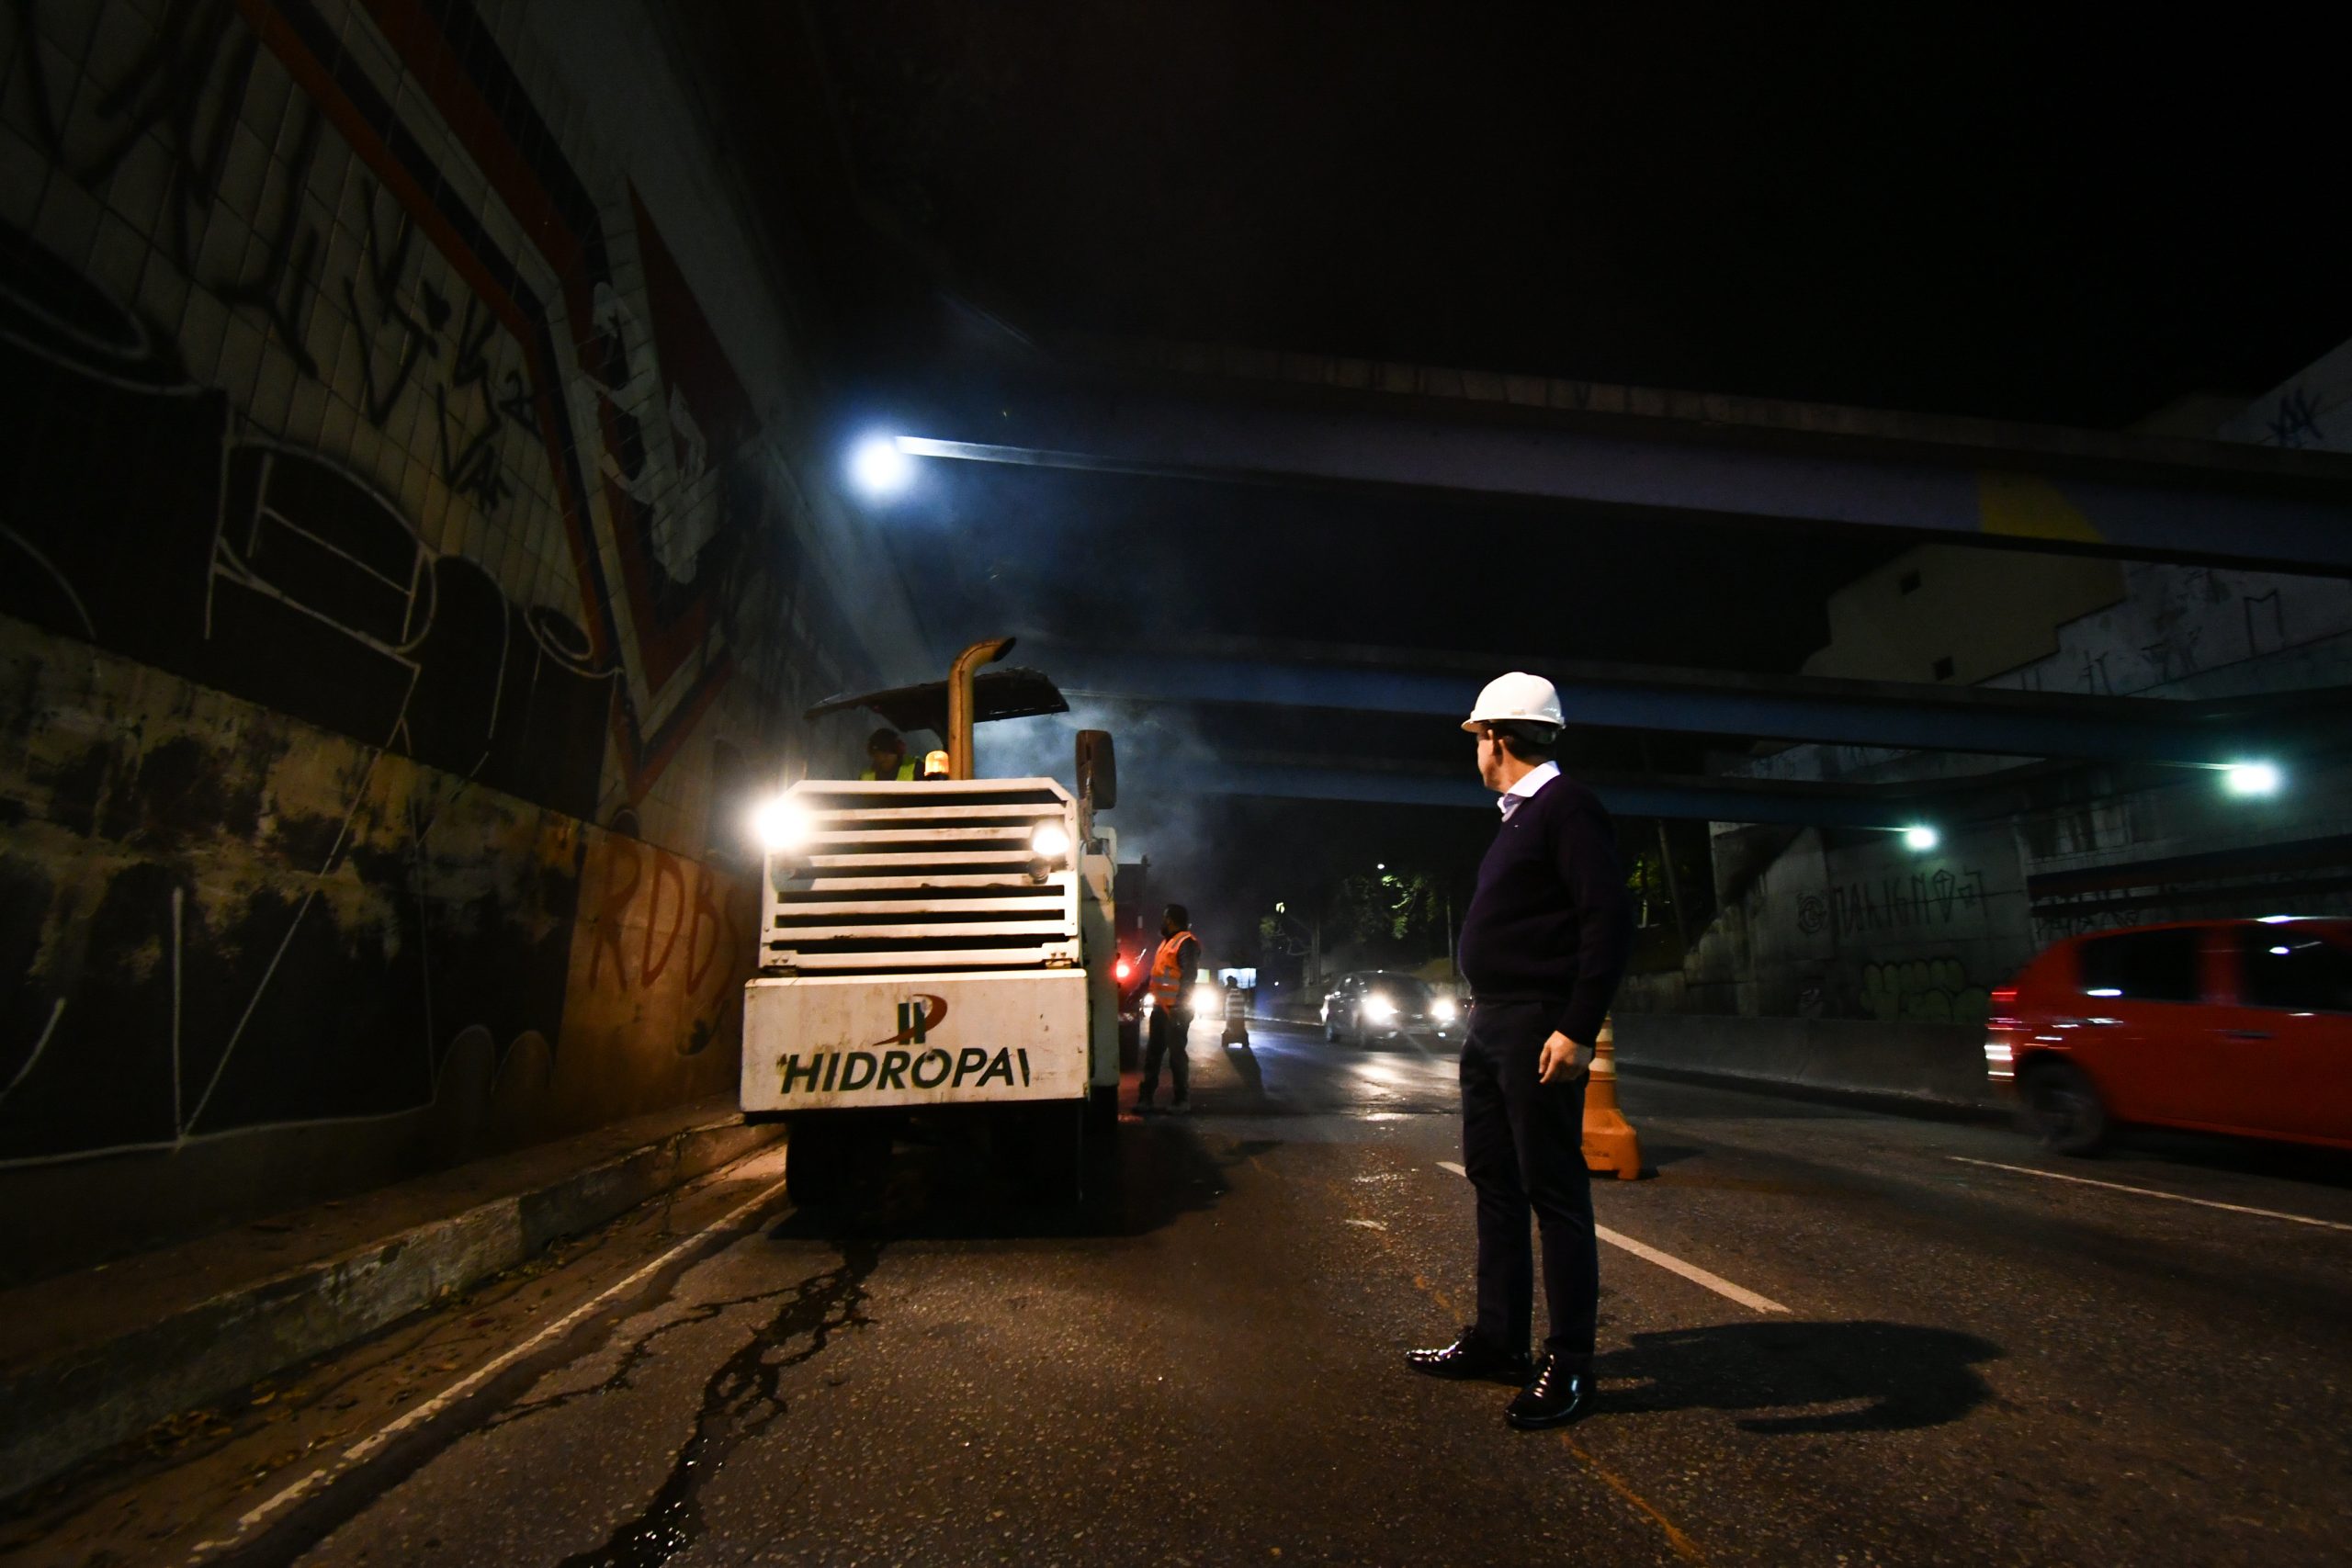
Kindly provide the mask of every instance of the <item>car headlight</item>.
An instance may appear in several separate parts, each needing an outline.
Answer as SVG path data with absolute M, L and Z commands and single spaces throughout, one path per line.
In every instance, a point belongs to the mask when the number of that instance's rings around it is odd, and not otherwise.
M 1458 1007 L 1455 1001 L 1447 998 L 1439 998 L 1432 1002 L 1430 1009 L 1430 1017 L 1440 1023 L 1450 1023 L 1458 1018 Z
M 1222 993 L 1218 987 L 1207 985 L 1196 986 L 1193 998 L 1192 1009 L 1197 1015 L 1220 1011 L 1222 1008 Z
M 1387 1021 L 1396 1017 L 1397 1008 L 1394 1001 L 1385 996 L 1375 994 L 1365 998 L 1362 1005 L 1362 1010 L 1365 1017 L 1376 1021 Z
M 752 814 L 752 828 L 754 836 L 765 851 L 772 854 L 790 853 L 803 848 L 810 836 L 812 824 L 808 814 L 796 803 L 783 796 L 775 796 L 760 804 Z
M 1030 844 L 1033 854 L 1049 861 L 1059 861 L 1068 855 L 1071 847 L 1071 840 L 1067 830 L 1058 823 L 1048 822 L 1038 827 L 1033 834 Z

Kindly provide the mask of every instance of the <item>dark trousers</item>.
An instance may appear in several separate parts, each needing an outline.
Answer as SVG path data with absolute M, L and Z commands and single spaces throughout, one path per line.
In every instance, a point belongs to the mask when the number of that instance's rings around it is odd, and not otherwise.
M 1148 1042 L 1139 1094 L 1139 1102 L 1149 1102 L 1156 1093 L 1163 1056 L 1167 1057 L 1172 1082 L 1172 1102 L 1179 1104 L 1188 1103 L 1189 1070 L 1185 1044 L 1194 1015 L 1188 1010 L 1167 1010 L 1156 1008 L 1150 1012 Z
M 1588 1364 L 1595 1347 L 1598 1281 L 1597 1250 L 1589 1175 L 1580 1149 L 1585 1072 L 1544 1085 L 1538 1081 L 1538 1057 L 1558 1010 L 1546 1003 L 1479 1004 L 1472 1010 L 1461 1062 L 1464 1167 L 1476 1191 L 1477 1233 L 1477 1333 L 1491 1343 L 1515 1350 L 1528 1347 L 1532 1326 L 1533 1268 L 1529 1216 L 1540 1226 L 1550 1326 L 1546 1352 Z

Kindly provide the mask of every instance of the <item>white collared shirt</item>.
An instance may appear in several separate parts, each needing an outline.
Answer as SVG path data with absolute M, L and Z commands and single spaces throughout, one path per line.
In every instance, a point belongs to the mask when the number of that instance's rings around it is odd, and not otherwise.
M 1506 822 L 1519 806 L 1561 774 L 1557 762 L 1547 761 L 1533 768 L 1498 797 L 1498 807 Z

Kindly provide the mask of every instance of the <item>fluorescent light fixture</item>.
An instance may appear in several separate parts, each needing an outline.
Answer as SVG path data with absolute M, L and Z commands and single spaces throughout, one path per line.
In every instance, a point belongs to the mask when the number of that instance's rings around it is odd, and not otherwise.
M 2224 787 L 2233 795 L 2250 797 L 2273 795 L 2278 792 L 2283 783 L 2282 772 L 2274 764 L 2267 761 L 2249 761 L 2228 764 L 2222 769 Z
M 2095 988 L 2087 990 L 2086 994 L 2094 998 L 2120 998 L 2124 993 L 2119 988 Z
M 872 498 L 885 498 L 903 492 L 912 481 L 915 463 L 897 437 L 876 434 L 862 439 L 853 447 L 849 459 L 849 474 L 860 491 Z

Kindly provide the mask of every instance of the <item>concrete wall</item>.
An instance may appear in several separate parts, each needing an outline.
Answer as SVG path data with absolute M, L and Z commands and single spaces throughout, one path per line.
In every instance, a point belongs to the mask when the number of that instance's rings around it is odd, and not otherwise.
M 1715 825 L 1713 840 L 1721 914 L 1676 971 L 1628 978 L 1622 1010 L 1928 1022 L 1982 1019 L 1989 994 L 2051 941 L 2084 931 L 2171 919 L 2280 912 L 2352 914 L 2352 767 L 2325 759 L 2294 763 L 2286 791 L 2271 801 L 2229 797 L 2211 773 L 2183 769 L 2089 767 L 2036 784 L 2030 807 L 1987 823 L 1943 823 L 1943 842 L 1931 854 L 1912 854 L 1894 834 Z M 2124 596 L 2050 629 L 2052 652 L 1981 684 L 2161 698 L 2211 698 L 2352 684 L 2352 581 L 2132 562 L 2120 568 Z M 2023 760 L 1804 744 L 1740 761 L 1738 773 L 1770 778 L 1883 782 L 1957 779 Z M 1839 672 L 1877 678 L 1922 679 L 1917 671 L 1862 666 Z
M 1923 855 L 1905 849 L 1894 834 L 1814 829 L 1737 829 L 1758 865 L 1740 884 L 1724 886 L 1721 911 L 1678 970 L 1627 977 L 1619 1010 L 1934 1023 L 1977 1021 L 1986 1015 L 1988 989 L 2018 969 L 2033 952 L 2024 877 L 2008 823 L 1948 835 L 1937 852 Z M 1734 865 L 1736 852 L 1718 836 L 1718 869 Z
M 1823 676 L 1970 684 L 2053 654 L 2058 649 L 2055 627 L 2124 597 L 2123 569 L 2115 561 L 2092 558 L 2028 557 L 1932 544 L 1914 549 L 1837 591 L 1826 604 L 1832 640 L 1806 661 L 1804 673 Z
M 1957 1110 L 1989 1111 L 2003 1105 L 1985 1078 L 1982 1030 L 1973 1026 L 1929 1023 L 1885 1023 L 1784 1018 L 1731 1018 L 1619 1013 L 1615 1026 L 1618 1063 L 1628 1071 L 1659 1070 L 1846 1095 L 1882 1097 Z
M 490 5 L 277 0 L 244 6 L 26 0 L 0 34 L 0 403 L 8 481 L 0 539 L 0 1204 L 19 1217 L 62 1202 L 84 1252 L 164 1235 L 725 1089 L 734 1076 L 736 987 L 752 948 L 743 810 L 772 782 L 846 760 L 843 737 L 807 733 L 798 708 L 854 681 L 905 678 L 933 662 L 880 544 L 832 497 L 786 294 L 733 199 L 649 6 L 627 0 Z

